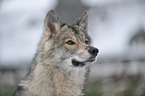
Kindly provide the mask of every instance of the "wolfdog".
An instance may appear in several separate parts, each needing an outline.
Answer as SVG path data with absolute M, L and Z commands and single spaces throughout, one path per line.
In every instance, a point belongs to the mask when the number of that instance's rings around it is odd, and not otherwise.
M 85 84 L 88 75 L 89 69 L 91 64 L 95 62 L 98 52 L 99 52 L 97 48 L 90 46 L 91 40 L 88 34 L 88 16 L 86 10 L 82 15 L 74 24 L 70 26 L 60 21 L 55 11 L 51 10 L 47 14 L 44 21 L 44 30 L 43 35 L 38 47 L 37 52 L 32 62 L 29 74 L 26 77 L 26 79 L 21 81 L 18 85 L 18 87 L 13 96 L 78 96 L 83 95 L 84 84 Z

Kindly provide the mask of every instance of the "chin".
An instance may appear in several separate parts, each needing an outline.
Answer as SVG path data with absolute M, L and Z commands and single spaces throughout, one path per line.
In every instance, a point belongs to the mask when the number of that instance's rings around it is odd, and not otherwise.
M 72 59 L 72 65 L 75 67 L 82 67 L 90 65 L 96 62 L 97 60 L 97 58 L 93 56 L 89 57 L 88 59 L 84 60 Z

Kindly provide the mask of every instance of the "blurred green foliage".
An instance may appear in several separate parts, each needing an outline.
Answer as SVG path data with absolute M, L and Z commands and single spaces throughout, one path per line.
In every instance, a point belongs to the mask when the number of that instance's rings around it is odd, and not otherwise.
M 145 79 L 143 74 L 130 75 L 124 74 L 125 75 L 122 74 L 118 75 L 113 75 L 109 77 L 107 77 L 102 79 L 100 78 L 94 82 L 90 83 L 88 83 L 85 89 L 85 91 L 86 95 L 84 96 L 145 96 Z
M 15 88 L 14 86 L 6 85 L 2 85 L 1 83 L 0 88 L 0 96 L 12 96 L 13 92 L 14 92 Z
M 137 74 L 135 75 L 113 75 L 109 77 L 103 78 L 98 78 L 96 81 L 88 83 L 87 84 L 84 91 L 85 91 L 85 96 L 145 96 L 145 83 L 144 79 L 145 80 L 143 75 L 141 74 Z M 13 86 L 4 85 L 0 85 L 0 96 L 11 96 L 15 89 L 15 87 Z

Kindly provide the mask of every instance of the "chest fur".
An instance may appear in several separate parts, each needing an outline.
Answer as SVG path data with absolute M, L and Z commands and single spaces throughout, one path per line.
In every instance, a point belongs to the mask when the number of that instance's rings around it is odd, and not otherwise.
M 86 70 L 82 68 L 83 69 L 72 69 L 70 72 L 66 73 L 66 72 L 59 69 L 60 68 L 45 67 L 47 66 L 38 65 L 34 71 L 33 74 L 34 75 L 32 79 L 33 80 L 30 80 L 28 85 L 27 87 L 28 91 L 37 96 L 37 95 L 40 96 L 78 96 L 82 94 L 82 89 L 84 88 L 84 84 L 85 78 Z

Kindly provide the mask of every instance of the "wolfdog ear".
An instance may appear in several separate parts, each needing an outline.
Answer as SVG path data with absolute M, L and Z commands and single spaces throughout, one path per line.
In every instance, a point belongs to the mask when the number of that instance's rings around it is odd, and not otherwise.
M 80 18 L 77 20 L 75 24 L 80 26 L 83 27 L 87 32 L 88 30 L 88 16 L 87 11 L 84 11 Z
M 48 37 L 50 37 L 51 34 L 57 34 L 57 33 L 60 28 L 60 21 L 56 14 L 57 13 L 53 10 L 50 10 L 47 14 L 44 21 L 44 35 Z

